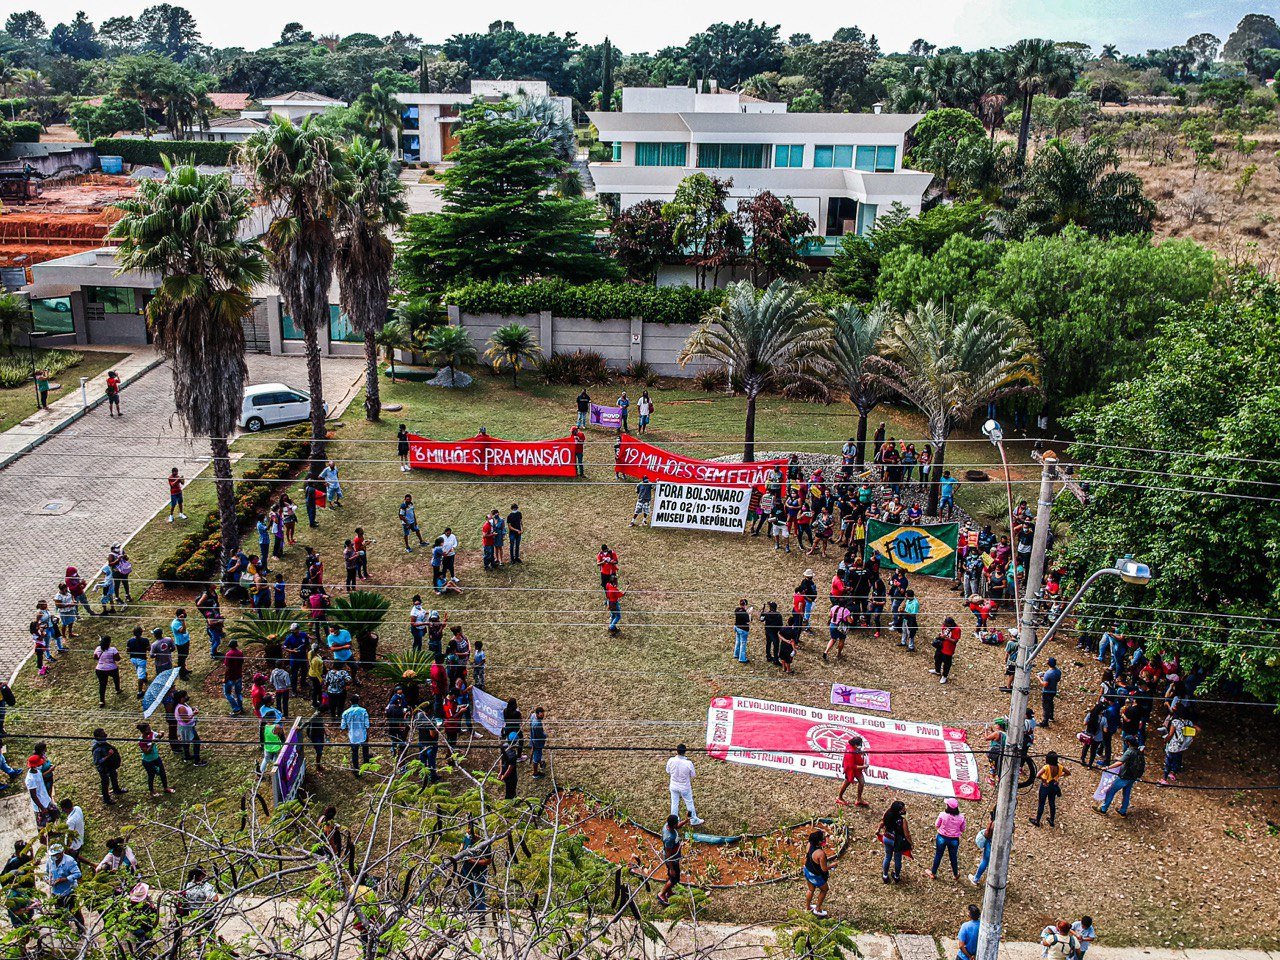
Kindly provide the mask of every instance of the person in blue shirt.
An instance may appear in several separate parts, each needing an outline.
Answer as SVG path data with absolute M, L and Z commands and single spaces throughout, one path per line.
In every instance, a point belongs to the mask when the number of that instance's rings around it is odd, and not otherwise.
M 187 669 L 187 664 L 189 652 L 190 636 L 186 626 L 186 611 L 180 608 L 175 613 L 175 618 L 171 621 L 170 628 L 175 648 L 180 679 L 185 680 L 190 679 L 190 674 Z
M 305 632 L 301 631 L 298 622 L 293 622 L 282 643 L 282 647 L 288 658 L 288 670 L 291 680 L 291 690 L 295 695 L 302 693 L 302 683 L 308 668 L 307 658 L 308 638 Z
M 949 470 L 945 470 L 940 481 L 940 492 L 939 515 L 950 519 L 954 508 L 954 492 L 957 482 L 952 476 Z
M 981 911 L 977 905 L 970 904 L 967 909 L 969 920 L 960 926 L 957 936 L 958 950 L 955 960 L 975 960 L 979 936 Z
M 260 556 L 260 568 L 263 573 L 269 573 L 268 560 L 270 552 L 270 526 L 265 513 L 259 512 L 256 525 Z
M 59 909 L 69 914 L 79 930 L 84 931 L 83 917 L 75 902 L 75 892 L 82 875 L 77 861 L 66 854 L 63 845 L 54 844 L 49 847 L 49 856 L 46 866 L 47 875 L 51 890 Z
M 350 706 L 342 713 L 340 729 L 347 732 L 351 753 L 351 770 L 355 776 L 360 777 L 361 752 L 363 754 L 363 761 L 367 763 L 371 758 L 368 737 L 370 726 L 370 719 L 367 711 L 360 703 L 359 694 L 352 694 Z
M 1047 669 L 1039 675 L 1042 689 L 1042 717 L 1040 725 L 1047 728 L 1054 718 L 1054 705 L 1059 686 L 1062 679 L 1062 672 L 1057 665 L 1056 658 L 1050 657 L 1047 661 Z
M 334 659 L 338 664 L 345 665 L 353 659 L 352 637 L 349 631 L 341 628 L 336 624 L 330 624 L 327 640 L 327 644 Z
M 623 433 L 629 432 L 628 417 L 630 402 L 625 391 L 617 399 L 616 404 L 620 412 L 620 428 Z

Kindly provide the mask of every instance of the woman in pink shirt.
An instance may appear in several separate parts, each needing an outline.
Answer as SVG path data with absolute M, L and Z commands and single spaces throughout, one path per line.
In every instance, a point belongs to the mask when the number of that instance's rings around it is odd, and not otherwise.
M 928 873 L 929 879 L 936 879 L 936 874 L 945 850 L 949 857 L 954 878 L 959 880 L 958 861 L 959 842 L 965 827 L 965 817 L 959 812 L 959 802 L 955 799 L 948 799 L 944 811 L 939 814 L 935 823 L 936 830 L 935 853 L 932 868 Z
M 109 637 L 103 635 L 94 651 L 94 655 L 96 663 L 95 669 L 98 685 L 100 707 L 105 707 L 105 693 L 109 682 L 113 683 L 117 696 L 121 693 L 119 677 L 119 651 L 112 643 Z

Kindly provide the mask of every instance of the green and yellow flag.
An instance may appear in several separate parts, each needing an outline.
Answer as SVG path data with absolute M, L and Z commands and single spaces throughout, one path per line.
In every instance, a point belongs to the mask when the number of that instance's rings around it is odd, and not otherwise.
M 909 573 L 935 577 L 950 578 L 955 576 L 959 535 L 959 523 L 908 525 L 887 523 L 872 519 L 867 522 L 866 559 L 870 559 L 873 553 L 879 556 L 883 566 L 901 568 Z

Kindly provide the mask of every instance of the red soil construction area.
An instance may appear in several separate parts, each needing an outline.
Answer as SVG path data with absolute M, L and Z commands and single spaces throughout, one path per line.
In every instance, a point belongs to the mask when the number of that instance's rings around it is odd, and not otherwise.
M 822 829 L 829 835 L 828 847 L 833 863 L 847 842 L 847 832 L 840 823 L 808 823 L 787 827 L 763 836 L 746 836 L 726 842 L 714 843 L 695 841 L 686 831 L 682 863 L 686 883 L 708 889 L 752 885 L 796 878 L 803 867 L 808 838 L 813 829 Z M 641 828 L 611 806 L 575 791 L 562 791 L 547 798 L 543 817 L 571 833 L 582 836 L 587 850 L 642 877 L 666 878 L 661 865 L 661 839 Z
M 133 195 L 136 187 L 130 178 L 97 174 L 90 174 L 53 184 L 46 184 L 41 197 L 24 204 L 6 203 L 0 214 L 0 265 L 24 267 L 103 246 L 109 226 L 121 215 L 111 205 L 116 201 Z

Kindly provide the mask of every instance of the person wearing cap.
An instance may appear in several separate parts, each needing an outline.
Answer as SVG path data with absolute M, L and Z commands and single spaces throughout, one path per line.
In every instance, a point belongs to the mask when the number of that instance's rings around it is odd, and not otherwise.
M 954 878 L 959 879 L 958 853 L 960 840 L 966 825 L 965 817 L 960 811 L 958 799 L 950 798 L 945 801 L 944 809 L 938 816 L 935 822 L 936 835 L 933 865 L 927 873 L 930 879 L 935 879 L 945 851 L 949 859 Z
M 1048 728 L 1054 717 L 1054 705 L 1059 686 L 1062 679 L 1062 671 L 1058 668 L 1056 658 L 1050 657 L 1047 661 L 1047 669 L 1038 675 L 1042 690 L 1042 711 L 1041 726 Z
M 63 845 L 55 843 L 49 847 L 46 868 L 47 879 L 59 910 L 68 913 L 75 922 L 78 929 L 83 931 L 84 927 L 83 917 L 75 902 L 75 892 L 82 875 L 80 868 L 75 859 L 67 854 Z
M 1119 761 L 1104 769 L 1115 774 L 1115 778 L 1105 793 L 1102 804 L 1093 808 L 1098 814 L 1107 815 L 1111 804 L 1117 793 L 1123 794 L 1119 813 L 1121 817 L 1127 817 L 1129 809 L 1133 785 L 1145 774 L 1145 757 L 1143 753 L 1143 746 L 1138 737 L 1127 734 L 1124 739 L 1125 750 Z
M 32 803 L 37 828 L 43 828 L 54 821 L 59 813 L 53 802 L 41 770 L 45 759 L 41 756 L 32 754 L 27 761 L 27 772 L 24 778 L 24 784 Z
M 514 730 L 509 732 L 501 751 L 499 766 L 499 777 L 504 783 L 504 796 L 506 800 L 513 800 L 516 796 L 518 781 L 518 769 L 519 751 L 517 743 L 518 733 Z

